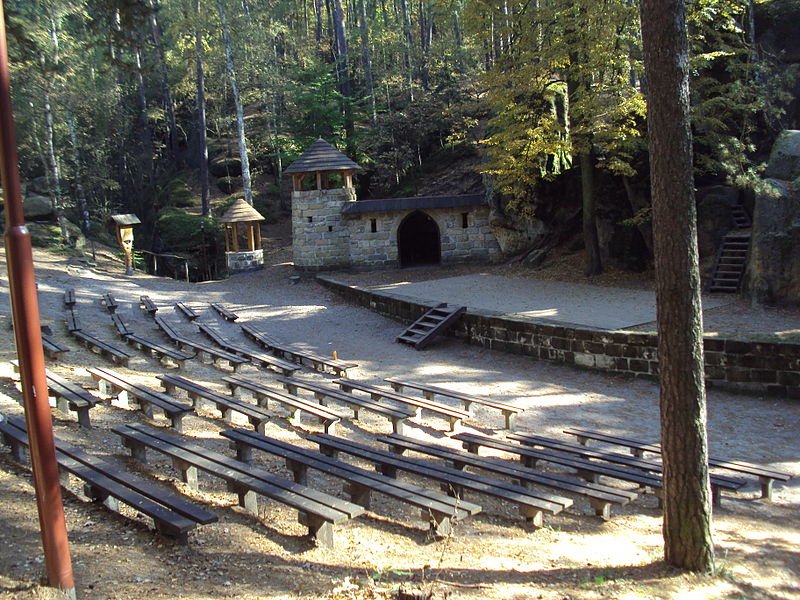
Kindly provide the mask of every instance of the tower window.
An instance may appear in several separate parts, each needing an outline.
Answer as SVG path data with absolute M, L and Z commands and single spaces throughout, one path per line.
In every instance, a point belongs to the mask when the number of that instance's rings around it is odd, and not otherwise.
M 328 232 L 332 232 L 333 231 L 333 227 L 334 226 L 330 225 L 328 227 Z
M 372 218 L 374 219 L 370 219 L 370 229 L 372 233 L 376 233 L 377 231 L 377 219 Z
M 468 213 L 461 213 L 461 224 L 462 228 L 468 228 L 469 224 L 468 223 Z
M 313 221 L 313 217 L 308 215 L 307 220 L 308 223 L 312 223 Z

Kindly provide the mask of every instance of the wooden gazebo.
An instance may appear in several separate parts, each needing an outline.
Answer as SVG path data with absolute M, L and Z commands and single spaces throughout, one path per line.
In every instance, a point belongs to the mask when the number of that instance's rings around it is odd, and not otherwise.
M 260 224 L 265 218 L 241 197 L 235 201 L 220 219 L 223 224 L 226 250 L 226 262 L 230 271 L 240 271 L 263 267 L 263 251 L 261 239 Z

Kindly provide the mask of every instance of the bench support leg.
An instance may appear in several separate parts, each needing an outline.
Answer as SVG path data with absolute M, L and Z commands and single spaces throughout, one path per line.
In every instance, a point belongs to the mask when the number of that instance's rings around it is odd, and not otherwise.
M 181 472 L 181 480 L 193 489 L 198 489 L 197 472 L 197 468 L 194 466 L 184 461 L 177 459 L 173 459 L 173 464 L 175 468 Z
M 392 426 L 392 430 L 394 434 L 404 435 L 405 427 L 405 418 L 391 418 Z
M 464 490 L 462 486 L 444 482 L 440 484 L 441 491 L 445 492 L 448 496 L 456 498 L 463 500 L 465 499 Z
M 510 412 L 504 412 L 505 427 L 507 430 L 511 430 L 515 427 L 516 421 L 516 413 Z
M 611 503 L 595 498 L 589 498 L 590 504 L 594 511 L 595 515 L 600 517 L 602 520 L 606 521 L 610 520 L 611 516 Z
M 349 494 L 352 502 L 361 506 L 368 510 L 370 509 L 371 493 L 371 488 L 361 484 L 351 483 L 345 486 L 345 492 Z
M 174 415 L 170 417 L 171 426 L 176 432 L 181 433 L 183 432 L 183 419 L 186 414 L 182 413 L 180 414 Z
M 128 448 L 131 452 L 131 456 L 138 462 L 145 465 L 147 462 L 147 457 L 146 446 L 131 439 L 124 438 L 122 442 L 124 446 Z
M 339 421 L 338 419 L 330 419 L 322 418 L 321 420 L 323 423 L 324 433 L 331 435 L 335 435 L 336 425 Z
M 520 513 L 531 526 L 538 529 L 542 527 L 544 523 L 543 511 L 539 509 L 521 506 L 519 508 Z
M 234 490 L 238 496 L 238 504 L 242 507 L 249 513 L 253 515 L 258 515 L 257 501 L 257 497 L 255 492 L 251 490 L 235 486 Z
M 289 422 L 294 426 L 301 426 L 301 412 L 299 409 L 290 411 Z
M 711 486 L 712 498 L 712 507 L 716 508 L 721 507 L 722 503 L 721 492 L 720 488 L 717 486 Z
M 144 401 L 139 397 L 137 400 L 145 417 L 150 420 L 154 420 L 154 414 L 152 405 L 148 402 Z
M 761 491 L 761 498 L 764 498 L 770 501 L 772 500 L 773 478 L 760 477 Z
M 156 531 L 163 536 L 175 540 L 180 545 L 184 546 L 188 545 L 188 532 L 181 532 L 172 527 L 171 527 L 160 521 L 156 521 L 155 524 Z
M 243 444 L 238 442 L 234 442 L 237 458 L 241 462 L 249 464 L 253 462 L 252 451 L 252 447 L 246 444 Z
M 77 409 L 78 422 L 81 428 L 87 429 L 91 429 L 92 427 L 90 422 L 89 407 L 83 407 Z
M 299 484 L 306 485 L 308 481 L 307 476 L 308 469 L 307 466 L 297 461 L 287 458 L 286 461 L 287 468 L 292 472 L 294 481 Z
M 423 510 L 422 515 L 423 518 L 429 521 L 431 530 L 436 537 L 446 537 L 452 533 L 452 523 L 451 516 L 446 513 Z
M 306 513 L 300 513 L 298 520 L 300 523 L 308 527 L 309 533 L 315 540 L 318 546 L 329 549 L 333 549 L 334 545 L 333 534 L 333 523 L 324 520 L 319 516 Z
M 461 429 L 462 425 L 462 422 L 460 418 L 455 417 L 451 417 L 449 418 L 450 430 L 451 432 L 455 432 Z
M 61 413 L 65 414 L 69 414 L 69 402 L 63 397 L 56 397 L 56 406 Z

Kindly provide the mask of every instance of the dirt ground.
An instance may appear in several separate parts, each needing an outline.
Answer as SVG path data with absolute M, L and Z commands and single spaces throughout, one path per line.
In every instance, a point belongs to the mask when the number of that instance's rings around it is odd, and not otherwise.
M 276 598 L 365 599 L 398 597 L 399 590 L 420 592 L 407 598 L 526 599 L 667 598 L 800 598 L 800 439 L 800 403 L 777 399 L 735 395 L 711 389 L 708 400 L 711 454 L 768 464 L 796 477 L 776 486 L 773 502 L 760 500 L 757 480 L 751 480 L 738 494 L 726 496 L 713 518 L 718 570 L 716 576 L 698 576 L 674 570 L 662 563 L 661 515 L 653 495 L 641 495 L 603 523 L 579 497 L 572 508 L 545 519 L 545 527 L 534 531 L 509 504 L 472 494 L 468 499 L 482 504 L 483 512 L 458 524 L 451 537 L 433 540 L 416 509 L 376 494 L 366 515 L 337 526 L 333 551 L 313 546 L 293 509 L 260 499 L 258 519 L 245 514 L 221 481 L 200 474 L 200 492 L 186 488 L 171 465 L 154 454 L 147 466 L 134 463 L 110 428 L 118 424 L 144 421 L 143 415 L 107 399 L 92 410 L 93 430 L 79 430 L 75 416 L 52 411 L 57 436 L 184 494 L 217 513 L 220 522 L 195 529 L 184 547 L 156 535 L 147 519 L 126 508 L 121 517 L 72 493 L 63 494 L 78 594 L 82 598 Z M 385 377 L 403 375 L 509 401 L 526 408 L 516 429 L 556 436 L 567 426 L 586 426 L 654 441 L 658 434 L 658 388 L 654 382 L 618 378 L 502 354 L 446 340 L 421 353 L 393 342 L 401 325 L 346 303 L 310 280 L 291 284 L 287 252 L 277 249 L 268 253 L 269 267 L 261 272 L 203 284 L 189 284 L 137 274 L 128 278 L 112 253 L 101 252 L 97 264 L 40 251 L 35 254 L 42 320 L 71 351 L 47 367 L 99 394 L 85 369 L 93 365 L 111 367 L 155 388 L 165 367 L 140 352 L 127 368 L 113 366 L 71 341 L 63 325 L 62 290 L 74 287 L 84 328 L 109 341 L 115 338 L 112 322 L 98 301 L 103 291 L 113 291 L 125 321 L 144 336 L 162 340 L 152 321 L 138 306 L 139 295 L 148 294 L 171 322 L 188 336 L 198 335 L 192 326 L 171 309 L 174 301 L 185 301 L 201 312 L 201 319 L 246 344 L 236 325 L 223 322 L 208 309 L 208 302 L 223 302 L 246 320 L 282 339 L 359 363 L 349 376 L 378 384 Z M 43 562 L 31 476 L 3 446 L 0 459 L 0 598 L 39 599 L 58 597 L 40 584 Z M 796 312 L 752 310 L 743 303 L 719 321 L 718 330 L 767 335 L 799 327 Z M 21 414 L 14 375 L 7 361 L 15 357 L 7 294 L 0 301 L 6 335 L 0 337 L 0 413 Z M 211 449 L 233 454 L 217 433 L 231 426 L 208 409 L 185 419 L 185 434 Z M 318 423 L 306 417 L 298 429 L 278 416 L 267 425 L 267 435 L 313 448 L 304 435 L 321 431 Z M 389 422 L 367 414 L 361 421 L 344 423 L 339 434 L 362 441 L 390 431 Z M 441 419 L 414 419 L 410 435 L 458 448 Z M 498 412 L 478 407 L 466 430 L 502 436 L 502 418 Z M 218 382 L 224 371 L 194 361 L 187 365 L 186 376 L 223 391 Z M 339 481 L 315 476 L 311 485 L 346 498 Z M 289 477 L 283 462 L 261 454 L 257 462 L 277 474 Z M 456 271 L 403 271 L 403 278 L 447 277 Z M 242 374 L 271 379 L 271 374 L 247 365 Z M 306 371 L 298 376 L 319 381 L 330 377 Z M 619 281 L 610 285 L 647 286 L 641 280 Z M 8 288 L 3 255 L 1 287 Z M 555 278 L 555 270 L 538 274 Z

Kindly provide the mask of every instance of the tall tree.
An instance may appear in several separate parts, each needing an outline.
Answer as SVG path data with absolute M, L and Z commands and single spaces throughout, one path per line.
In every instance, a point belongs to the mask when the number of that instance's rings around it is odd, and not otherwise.
M 203 216 L 207 216 L 210 212 L 209 195 L 209 175 L 205 90 L 203 40 L 201 23 L 200 0 L 194 0 L 195 34 L 195 56 L 197 97 L 196 101 L 197 111 L 197 126 L 199 153 L 201 193 L 201 211 Z
M 706 409 L 703 358 L 701 305 L 692 160 L 692 139 L 689 115 L 689 63 L 685 0 L 641 0 L 640 6 L 647 92 L 657 304 L 662 456 L 664 465 L 663 485 L 665 559 L 669 564 L 696 571 L 713 572 L 714 568 L 706 427 Z

